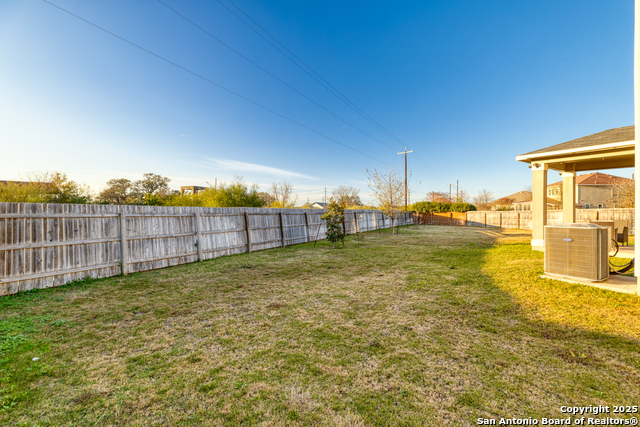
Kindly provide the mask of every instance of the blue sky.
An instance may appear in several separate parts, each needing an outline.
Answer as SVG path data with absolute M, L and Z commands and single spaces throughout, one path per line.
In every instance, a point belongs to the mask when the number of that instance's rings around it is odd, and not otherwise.
M 532 174 L 526 165 L 515 161 L 516 155 L 608 129 L 633 124 L 633 0 L 551 1 L 326 1 L 322 2 L 234 0 L 180 2 L 176 0 L 107 1 L 51 0 L 54 4 L 183 68 L 177 67 L 40 0 L 6 0 L 0 3 L 0 145 L 3 159 L 0 179 L 14 179 L 26 171 L 62 171 L 98 192 L 109 178 L 139 179 L 145 171 L 169 176 L 173 188 L 231 180 L 236 173 L 266 189 L 272 181 L 290 181 L 301 202 L 320 200 L 326 186 L 328 193 L 339 184 L 357 186 L 366 202 L 371 200 L 366 184 L 367 169 L 404 168 L 403 157 L 396 152 L 410 149 L 412 201 L 422 200 L 428 191 L 445 191 L 452 182 L 472 195 L 485 188 L 499 197 L 529 187 Z M 235 12 L 275 45 L 286 51 L 238 10 L 244 12 L 357 107 L 396 138 L 388 135 L 323 87 L 227 10 Z M 169 9 L 167 5 L 307 97 L 298 94 Z M 631 177 L 632 168 L 609 172 Z M 222 86 L 254 102 L 239 97 L 215 85 Z M 550 172 L 550 183 L 560 179 Z

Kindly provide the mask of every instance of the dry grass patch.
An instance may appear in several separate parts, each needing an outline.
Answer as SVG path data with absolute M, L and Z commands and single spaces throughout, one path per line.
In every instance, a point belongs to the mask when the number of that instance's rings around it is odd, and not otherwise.
M 0 425 L 189 425 L 259 425 L 263 426 L 318 425 L 363 426 L 412 425 L 420 426 L 473 425 L 477 417 L 560 416 L 559 407 L 565 404 L 633 404 L 640 394 L 637 297 L 540 280 L 541 254 L 529 250 L 526 233 L 456 227 L 403 228 L 400 236 L 370 233 L 361 241 L 349 237 L 344 249 L 331 250 L 322 242 L 221 258 L 205 262 L 24 294 L 0 300 Z

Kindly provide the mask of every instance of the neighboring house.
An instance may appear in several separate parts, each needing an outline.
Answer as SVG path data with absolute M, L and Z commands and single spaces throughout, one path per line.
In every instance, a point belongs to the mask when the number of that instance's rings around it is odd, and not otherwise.
M 633 183 L 635 181 L 630 179 L 598 172 L 576 176 L 576 187 L 575 194 L 576 198 L 575 202 L 577 207 L 581 207 L 585 209 L 594 208 L 611 208 L 616 207 L 616 200 L 620 196 L 618 185 Z M 547 195 L 548 201 L 553 199 L 561 204 L 562 198 L 562 189 L 563 183 L 560 181 L 547 186 Z
M 185 195 L 189 195 L 198 194 L 198 193 L 207 189 L 207 187 L 193 186 L 181 186 L 180 194 Z
M 316 202 L 312 203 L 307 202 L 301 207 L 304 209 L 325 209 L 328 207 L 329 203 Z
M 528 205 L 528 209 L 518 209 L 523 202 L 531 202 L 532 198 L 532 193 L 528 191 L 521 191 L 501 198 L 493 201 L 489 203 L 490 210 L 530 210 L 530 204 Z
M 618 185 L 632 183 L 635 181 L 630 179 L 597 172 L 576 176 L 576 197 L 575 204 L 576 208 L 592 209 L 595 208 L 612 208 L 616 207 L 616 199 L 620 196 Z M 526 211 L 531 210 L 532 202 L 532 193 L 528 191 L 522 191 L 490 202 L 490 206 L 491 210 L 503 210 L 507 209 L 519 211 Z M 560 181 L 547 186 L 547 209 L 552 210 L 558 210 L 562 209 L 562 193 L 563 183 Z
M 513 210 L 520 211 L 532 211 L 532 198 L 529 198 L 529 200 L 513 204 Z M 562 203 L 554 199 L 547 199 L 547 210 L 562 210 Z

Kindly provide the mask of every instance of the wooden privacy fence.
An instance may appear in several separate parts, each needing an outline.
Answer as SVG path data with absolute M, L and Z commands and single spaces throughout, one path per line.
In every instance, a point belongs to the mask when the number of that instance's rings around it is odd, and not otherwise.
M 521 229 L 531 229 L 532 217 L 532 211 L 470 211 L 466 213 L 466 222 L 464 225 L 470 226 Z M 633 207 L 624 209 L 576 209 L 576 222 L 624 220 L 629 221 L 629 234 L 635 234 L 635 216 Z M 547 224 L 551 225 L 563 222 L 563 213 L 559 210 L 547 211 Z
M 0 203 L 0 296 L 28 290 L 59 286 L 71 281 L 89 277 L 98 278 L 150 270 L 223 256 L 325 239 L 325 223 L 320 216 L 327 211 L 319 209 L 214 208 L 51 204 Z M 391 221 L 378 210 L 346 210 L 344 228 L 347 234 L 391 227 Z M 399 225 L 412 224 L 411 214 L 400 217 Z
M 466 216 L 464 212 L 457 212 L 435 213 L 419 213 L 415 212 L 414 215 L 414 220 L 416 224 L 427 225 L 466 225 Z

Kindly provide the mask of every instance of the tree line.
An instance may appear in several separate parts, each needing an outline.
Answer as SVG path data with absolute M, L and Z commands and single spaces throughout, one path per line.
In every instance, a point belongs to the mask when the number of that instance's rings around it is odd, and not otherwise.
M 195 194 L 183 194 L 179 191 L 170 188 L 171 178 L 152 173 L 144 173 L 141 179 L 135 180 L 124 178 L 117 178 L 107 181 L 104 189 L 96 195 L 92 194 L 88 186 L 72 181 L 64 172 L 37 172 L 22 174 L 19 181 L 0 181 L 0 202 L 29 203 L 107 204 L 122 205 L 175 206 L 210 207 L 252 207 L 293 208 L 298 205 L 298 197 L 294 194 L 294 185 L 286 181 L 272 183 L 266 191 L 260 191 L 257 183 L 249 184 L 245 183 L 242 176 L 236 175 L 231 182 L 224 182 L 211 185 Z M 337 203 L 349 208 L 363 207 L 357 188 L 342 185 L 333 190 L 333 196 Z

